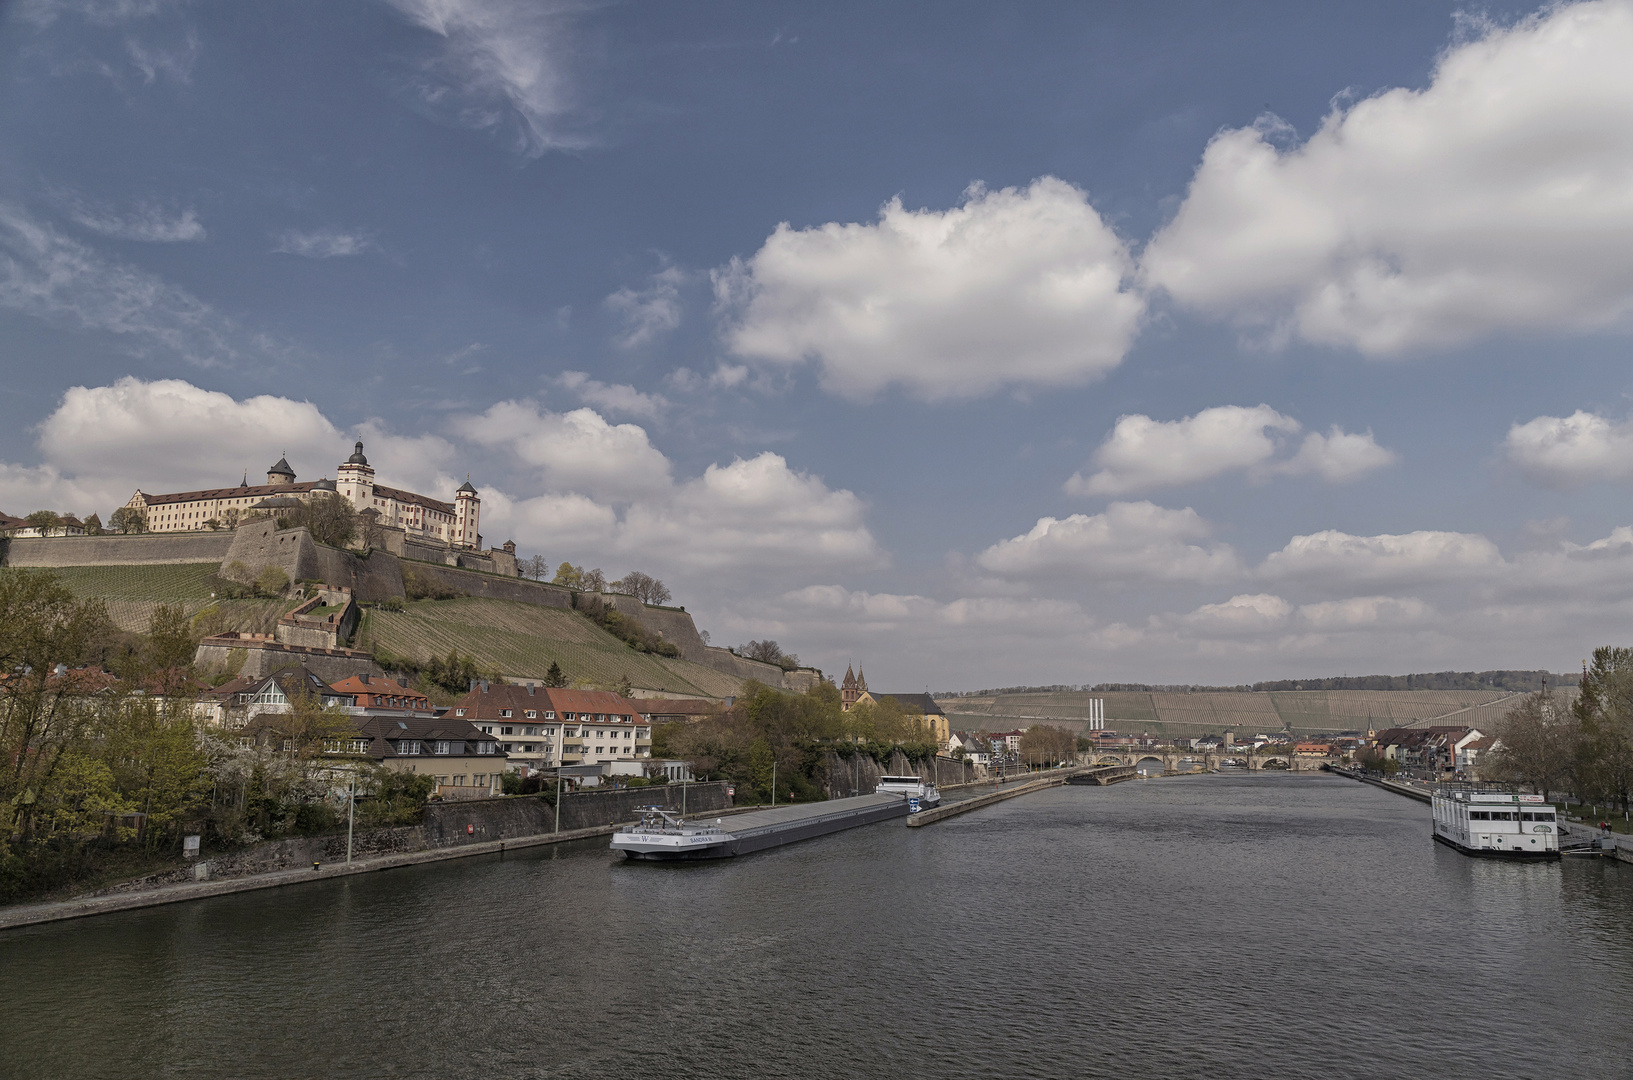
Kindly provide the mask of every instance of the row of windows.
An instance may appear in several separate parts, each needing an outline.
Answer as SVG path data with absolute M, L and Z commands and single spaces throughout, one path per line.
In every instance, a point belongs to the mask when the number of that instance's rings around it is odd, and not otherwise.
M 1477 821 L 1531 821 L 1552 822 L 1556 820 L 1555 814 L 1551 812 L 1476 811 L 1469 811 L 1469 819 Z

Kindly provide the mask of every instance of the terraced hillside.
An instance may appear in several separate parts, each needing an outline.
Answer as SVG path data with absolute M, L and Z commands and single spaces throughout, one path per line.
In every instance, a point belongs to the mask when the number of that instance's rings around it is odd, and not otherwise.
M 481 666 L 495 668 L 508 677 L 542 678 L 554 661 L 571 680 L 613 685 L 626 678 L 636 688 L 688 695 L 727 696 L 739 692 L 741 680 L 695 664 L 639 652 L 574 612 L 504 600 L 467 598 L 412 602 L 401 613 L 371 609 L 358 633 L 358 646 L 420 661 L 446 656 L 451 650 L 474 657 Z
M 224 613 L 226 626 L 240 631 L 269 633 L 281 615 L 295 606 L 293 601 L 277 599 L 249 600 L 213 600 L 209 577 L 219 568 L 217 563 L 192 564 L 77 566 L 57 568 L 53 571 L 77 597 L 103 599 L 115 624 L 126 631 L 147 632 L 154 609 L 161 603 L 178 604 L 190 618 L 211 607 Z
M 1340 691 L 1204 692 L 1197 693 L 1081 692 L 1024 693 L 946 699 L 941 702 L 955 729 L 1005 730 L 1044 721 L 1078 731 L 1085 727 L 1089 700 L 1104 699 L 1106 728 L 1127 733 L 1137 731 L 1181 737 L 1220 733 L 1228 729 L 1243 733 L 1282 731 L 1313 734 L 1438 724 L 1494 725 L 1520 699 L 1518 694 L 1500 690 L 1395 691 L 1347 690 Z M 1575 687 L 1562 687 L 1556 694 L 1562 708 L 1574 698 Z

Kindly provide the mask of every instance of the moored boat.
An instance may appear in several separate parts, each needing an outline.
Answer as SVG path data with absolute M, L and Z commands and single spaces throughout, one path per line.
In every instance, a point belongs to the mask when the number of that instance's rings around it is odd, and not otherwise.
M 881 777 L 876 789 L 876 794 L 892 794 L 904 796 L 909 800 L 910 807 L 916 802 L 917 810 L 930 809 L 940 804 L 940 795 L 935 785 L 915 775 L 892 776 L 887 775 Z
M 1436 791 L 1432 800 L 1435 840 L 1471 856 L 1510 859 L 1556 859 L 1560 857 L 1557 811 L 1541 795 L 1458 791 Z
M 812 803 L 777 806 L 732 817 L 728 827 L 723 817 L 709 821 L 687 821 L 677 814 L 656 806 L 641 808 L 641 820 L 614 833 L 609 847 L 633 860 L 668 861 L 727 858 L 906 815 L 910 806 L 901 794 L 876 794 Z

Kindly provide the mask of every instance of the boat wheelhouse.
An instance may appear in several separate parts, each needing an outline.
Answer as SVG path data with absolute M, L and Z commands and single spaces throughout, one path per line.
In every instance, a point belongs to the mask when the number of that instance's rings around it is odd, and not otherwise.
M 1538 795 L 1460 791 L 1437 791 L 1433 797 L 1434 839 L 1471 856 L 1516 859 L 1552 859 L 1560 857 L 1558 815 L 1555 807 Z

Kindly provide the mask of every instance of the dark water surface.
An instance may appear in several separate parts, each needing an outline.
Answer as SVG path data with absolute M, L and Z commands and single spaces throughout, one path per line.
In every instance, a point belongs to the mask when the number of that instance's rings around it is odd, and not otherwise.
M 0 933 L 0 1075 L 23 1077 L 884 1077 L 1623 1077 L 1633 1072 L 1633 867 L 1594 859 L 1531 866 L 1471 860 L 1430 842 L 1428 807 L 1339 777 L 1226 775 L 1047 790 L 918 830 L 894 821 L 715 865 L 622 865 L 601 842 L 499 859 L 478 858 Z

